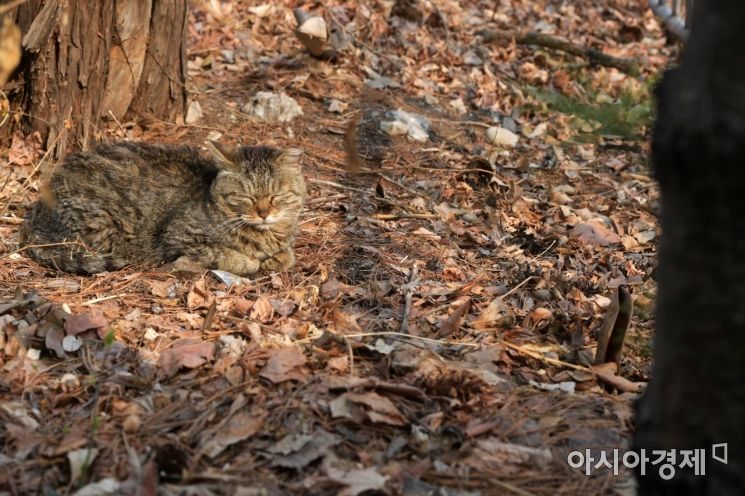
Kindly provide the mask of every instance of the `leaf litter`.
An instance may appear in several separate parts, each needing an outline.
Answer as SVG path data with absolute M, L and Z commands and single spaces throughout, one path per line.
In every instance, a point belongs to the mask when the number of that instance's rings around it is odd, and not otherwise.
M 3 420 L 0 484 L 22 494 L 44 488 L 81 494 L 522 494 L 613 494 L 626 478 L 599 469 L 590 477 L 567 469 L 566 454 L 575 449 L 628 447 L 632 402 L 648 377 L 656 255 L 658 194 L 646 164 L 645 92 L 654 76 L 678 53 L 641 3 L 605 0 L 558 4 L 537 0 L 494 7 L 492 2 L 323 2 L 307 15 L 323 19 L 328 35 L 322 56 L 315 58 L 294 34 L 298 27 L 291 2 L 266 3 L 232 0 L 196 3 L 189 14 L 188 75 L 201 116 L 193 126 L 138 120 L 101 129 L 101 138 L 201 144 L 207 139 L 303 148 L 309 195 L 296 245 L 297 265 L 286 273 L 246 279 L 178 262 L 143 273 L 132 269 L 83 278 L 48 271 L 25 257 L 14 239 L 26 205 L 39 194 L 40 137 L 16 135 L 2 145 L 3 188 L 0 194 L 0 416 Z M 645 61 L 637 77 L 550 48 L 486 40 L 484 30 L 508 30 L 519 25 L 621 58 Z M 590 367 L 611 297 L 620 285 L 630 289 L 635 309 L 620 365 Z M 263 101 L 286 103 L 293 120 L 255 108 Z M 406 116 L 404 134 L 388 134 L 394 116 Z M 263 123 L 243 109 L 272 118 Z

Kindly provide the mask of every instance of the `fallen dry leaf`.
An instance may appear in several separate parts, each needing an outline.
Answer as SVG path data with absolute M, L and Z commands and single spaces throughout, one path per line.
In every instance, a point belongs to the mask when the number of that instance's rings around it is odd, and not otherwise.
M 67 335 L 76 335 L 84 332 L 88 330 L 104 329 L 108 324 L 107 319 L 99 312 L 88 313 L 75 315 L 70 315 L 65 318 L 65 331 Z
M 449 336 L 458 330 L 459 328 L 462 317 L 467 313 L 470 308 L 471 303 L 471 299 L 467 297 L 459 304 L 451 314 L 451 315 L 441 321 L 439 326 L 438 337 L 445 337 Z
M 367 417 L 373 422 L 377 422 L 382 423 L 399 426 L 403 426 L 408 424 L 405 418 L 391 400 L 374 392 L 356 393 L 349 392 L 342 395 L 348 402 L 367 407 L 366 412 Z
M 57 356 L 59 358 L 63 359 L 67 357 L 64 349 L 62 343 L 65 336 L 62 329 L 56 326 L 51 326 L 47 331 L 45 338 L 45 346 L 49 349 L 53 350 Z
M 214 297 L 210 292 L 205 289 L 205 279 L 203 275 L 199 280 L 194 283 L 187 296 L 187 307 L 191 310 L 199 308 L 208 308 L 214 299 Z
M 269 298 L 261 296 L 255 301 L 250 311 L 250 318 L 258 321 L 264 323 L 271 321 L 274 315 L 274 309 Z
M 481 312 L 477 319 L 470 323 L 472 328 L 479 329 L 484 329 L 492 327 L 505 327 L 510 325 L 513 320 L 512 313 L 503 301 L 501 297 L 497 297 L 490 302 Z
M 73 481 L 77 481 L 83 473 L 83 471 L 93 463 L 98 454 L 99 450 L 95 448 L 85 448 L 83 449 L 79 449 L 66 452 L 70 467 L 70 479 Z
M 266 364 L 259 375 L 267 379 L 276 384 L 290 380 L 302 381 L 306 378 L 308 373 L 303 367 L 308 361 L 300 347 L 288 347 L 278 349 L 272 350 Z
M 205 454 L 209 457 L 213 458 L 220 454 L 228 447 L 244 440 L 257 433 L 264 425 L 265 416 L 247 411 L 241 411 L 234 414 L 226 424 L 222 426 L 214 435 L 206 441 L 202 447 Z
M 174 298 L 177 296 L 175 291 L 176 279 L 168 279 L 164 281 L 150 280 L 146 281 L 151 293 L 155 296 L 162 298 Z
M 349 469 L 349 470 L 327 467 L 326 472 L 329 478 L 334 481 L 347 486 L 336 494 L 340 496 L 355 496 L 367 491 L 375 491 L 382 490 L 389 477 L 382 475 L 374 468 L 358 469 Z
M 592 246 L 607 246 L 620 243 L 622 238 L 617 234 L 598 222 L 594 221 L 577 224 L 569 233 L 570 237 L 576 239 L 584 244 Z
M 325 299 L 333 299 L 342 294 L 346 294 L 351 296 L 359 294 L 359 289 L 341 282 L 333 275 L 320 287 L 320 294 Z
M 332 447 L 340 443 L 341 439 L 337 436 L 322 429 L 317 429 L 310 435 L 295 433 L 286 436 L 269 448 L 269 452 L 274 453 L 274 456 L 271 462 L 272 466 L 276 466 L 294 469 L 300 469 L 306 466 L 310 463 L 327 454 Z
M 194 342 L 194 339 L 183 338 L 173 343 L 171 347 L 162 352 L 159 359 L 158 364 L 163 374 L 167 378 L 172 377 L 181 367 L 192 368 L 196 368 L 201 366 L 214 358 L 215 346 L 214 342 Z

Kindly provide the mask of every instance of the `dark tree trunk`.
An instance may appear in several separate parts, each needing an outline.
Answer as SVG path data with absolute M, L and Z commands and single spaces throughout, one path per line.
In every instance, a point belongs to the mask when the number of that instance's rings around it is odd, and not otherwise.
M 745 495 L 745 272 L 745 3 L 741 0 L 696 0 L 691 34 L 680 68 L 667 72 L 658 89 L 658 116 L 653 138 L 653 159 L 662 194 L 662 236 L 660 252 L 658 308 L 652 379 L 638 406 L 635 449 L 707 449 L 706 476 L 695 476 L 692 469 L 677 469 L 677 475 L 669 482 L 657 477 L 658 469 L 648 464 L 646 477 L 638 476 L 640 494 L 693 495 Z M 711 445 L 728 443 L 728 464 L 711 459 Z
M 128 113 L 147 114 L 160 119 L 172 121 L 183 119 L 186 101 L 185 77 L 186 73 L 185 41 L 188 0 L 29 0 L 10 12 L 23 32 L 23 59 L 14 79 L 5 86 L 11 102 L 11 110 L 19 117 L 0 131 L 4 137 L 19 127 L 25 133 L 39 131 L 53 157 L 58 158 L 71 148 L 86 147 L 97 134 L 103 120 L 111 118 L 122 119 Z

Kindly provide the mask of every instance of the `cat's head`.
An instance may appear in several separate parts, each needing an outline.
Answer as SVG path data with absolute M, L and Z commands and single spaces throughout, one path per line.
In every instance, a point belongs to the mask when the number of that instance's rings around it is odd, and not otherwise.
M 292 148 L 282 150 L 268 147 L 239 147 L 233 148 L 210 142 L 208 147 L 213 155 L 219 168 L 219 172 L 211 188 L 212 197 L 216 205 L 228 218 L 241 219 L 240 225 L 260 230 L 265 230 L 278 223 L 294 223 L 300 214 L 305 194 L 305 186 L 300 165 L 301 150 Z

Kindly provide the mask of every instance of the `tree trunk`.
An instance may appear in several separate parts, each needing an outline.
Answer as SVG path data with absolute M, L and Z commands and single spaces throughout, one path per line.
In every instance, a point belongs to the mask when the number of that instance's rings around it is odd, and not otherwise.
M 638 406 L 634 450 L 707 449 L 705 475 L 695 476 L 693 469 L 676 468 L 676 475 L 668 482 L 658 476 L 660 466 L 647 465 L 647 476 L 637 475 L 641 495 L 682 495 L 695 494 L 726 495 L 745 494 L 745 292 L 745 62 L 745 3 L 740 0 L 695 0 L 691 35 L 679 68 L 667 72 L 658 89 L 658 115 L 653 137 L 653 158 L 662 196 L 658 307 L 652 379 Z M 712 458 L 712 444 L 728 443 L 728 459 L 726 464 Z
M 14 124 L 1 129 L 4 138 L 14 130 L 20 128 L 24 134 L 36 131 L 40 133 L 53 157 L 59 158 L 70 148 L 84 148 L 100 134 L 100 125 L 104 119 L 123 119 L 127 113 L 144 114 L 163 120 L 178 121 L 183 119 L 186 102 L 185 78 L 186 74 L 185 42 L 188 0 L 29 0 L 10 12 L 23 33 L 23 59 L 14 79 L 4 87 L 11 101 L 11 112 L 15 112 Z

